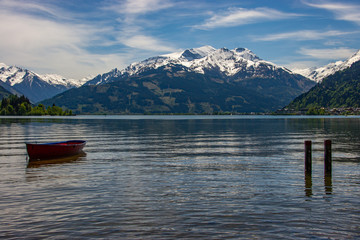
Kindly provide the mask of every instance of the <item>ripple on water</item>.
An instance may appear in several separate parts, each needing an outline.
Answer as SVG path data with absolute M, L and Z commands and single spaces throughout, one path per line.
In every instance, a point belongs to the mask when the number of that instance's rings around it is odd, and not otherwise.
M 180 118 L 167 116 L 154 118 L 128 117 L 94 117 L 87 119 L 82 116 L 68 119 L 0 119 L 0 227 L 0 237 L 11 239 L 66 238 L 185 239 L 194 238 L 211 239 L 234 238 L 248 239 L 259 238 L 358 238 L 360 230 L 358 224 L 360 219 L 359 202 L 360 151 L 358 145 L 360 138 L 359 119 L 315 118 L 230 117 L 218 118 L 184 116 Z M 26 159 L 25 141 L 57 141 L 69 139 L 84 139 L 88 141 L 85 149 L 86 155 L 73 160 L 38 164 L 27 164 Z M 333 175 L 330 182 L 323 177 L 323 139 L 333 139 Z M 305 178 L 303 166 L 303 141 L 309 139 L 313 140 L 313 178 Z

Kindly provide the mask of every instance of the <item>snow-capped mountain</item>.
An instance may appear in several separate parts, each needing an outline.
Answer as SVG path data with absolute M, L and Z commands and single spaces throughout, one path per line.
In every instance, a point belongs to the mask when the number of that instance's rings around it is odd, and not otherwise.
M 187 49 L 183 51 L 150 58 L 140 62 L 134 63 L 122 70 L 115 69 L 107 73 L 99 75 L 79 88 L 69 90 L 43 102 L 46 106 L 53 103 L 60 106 L 65 106 L 77 113 L 113 113 L 117 114 L 162 113 L 198 113 L 231 112 L 235 113 L 246 112 L 263 112 L 276 110 L 284 106 L 297 96 L 309 90 L 316 83 L 301 75 L 293 73 L 287 69 L 261 59 L 248 49 L 238 48 L 231 50 L 226 48 L 216 49 L 210 46 L 205 46 L 200 48 Z
M 321 82 L 324 78 L 335 73 L 335 72 L 344 70 L 349 67 L 354 63 L 358 61 L 360 61 L 360 50 L 358 50 L 355 54 L 345 61 L 338 61 L 319 68 L 312 68 L 297 70 L 293 71 L 304 76 L 312 80 L 317 82 Z
M 51 74 L 43 75 L 37 74 L 29 70 L 14 66 L 8 66 L 4 63 L 0 63 L 0 85 L 9 91 L 14 94 L 23 95 L 29 98 L 31 102 L 37 102 L 53 96 L 64 91 L 74 87 L 78 87 L 85 83 L 89 79 L 78 80 L 70 79 L 66 79 L 59 75 Z
M 209 72 L 216 72 L 225 76 L 232 77 L 242 72 L 244 78 L 264 77 L 267 70 L 280 70 L 292 73 L 291 71 L 283 67 L 279 67 L 272 63 L 261 59 L 248 49 L 244 48 L 238 48 L 231 50 L 226 48 L 216 49 L 210 46 L 204 46 L 199 48 L 188 49 L 184 51 L 149 58 L 143 61 L 130 64 L 129 66 L 122 70 L 115 69 L 108 73 L 100 75 L 85 84 L 88 85 L 97 85 L 110 82 L 115 78 L 119 78 L 137 75 L 143 72 L 153 69 L 157 69 L 164 66 L 172 66 L 177 65 L 184 66 L 187 71 L 205 74 Z

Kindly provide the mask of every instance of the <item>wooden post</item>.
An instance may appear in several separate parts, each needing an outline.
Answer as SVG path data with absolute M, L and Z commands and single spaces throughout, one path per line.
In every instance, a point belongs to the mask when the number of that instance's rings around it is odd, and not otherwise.
M 331 140 L 325 140 L 324 143 L 324 169 L 325 175 L 331 175 L 332 173 L 332 153 L 331 144 L 332 144 Z
M 305 141 L 305 174 L 310 174 L 311 176 L 312 170 L 312 142 L 310 141 Z

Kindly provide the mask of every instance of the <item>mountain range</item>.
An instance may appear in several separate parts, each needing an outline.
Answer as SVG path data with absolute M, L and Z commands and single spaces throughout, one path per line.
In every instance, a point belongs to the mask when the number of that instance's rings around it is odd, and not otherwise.
M 231 50 L 225 48 L 217 49 L 210 46 L 205 46 L 200 48 L 190 49 L 180 52 L 149 58 L 143 61 L 132 64 L 122 70 L 115 69 L 107 73 L 97 76 L 79 88 L 72 89 L 42 102 L 48 105 L 54 104 L 68 108 L 77 113 L 119 113 L 123 114 L 138 113 L 177 113 L 256 112 L 273 111 L 289 103 L 292 99 L 311 88 L 316 83 L 283 67 L 279 67 L 272 63 L 261 59 L 248 49 L 238 48 Z
M 4 88 L 8 91 L 13 94 L 21 95 L 25 95 L 31 102 L 35 103 L 48 98 L 52 97 L 57 94 L 65 91 L 69 89 L 74 87 L 78 87 L 85 83 L 88 79 L 77 80 L 71 79 L 66 79 L 60 75 L 52 74 L 41 75 L 26 69 L 14 66 L 8 66 L 0 62 L 0 86 Z
M 78 80 L 64 78 L 58 75 L 41 75 L 25 69 L 13 66 L 10 67 L 0 63 L 0 86 L 14 94 L 25 95 L 34 103 L 41 101 L 45 104 L 54 104 L 71 109 L 77 113 L 201 113 L 224 112 L 252 112 L 273 111 L 286 105 L 296 97 L 308 90 L 327 76 L 348 68 L 352 64 L 360 60 L 360 50 L 345 62 L 339 61 L 317 69 L 304 69 L 293 72 L 288 69 L 263 60 L 247 48 L 238 48 L 231 50 L 225 48 L 217 49 L 210 46 L 201 47 L 149 58 L 139 62 L 133 63 L 121 70 L 115 68 L 108 73 L 100 74 L 93 78 Z

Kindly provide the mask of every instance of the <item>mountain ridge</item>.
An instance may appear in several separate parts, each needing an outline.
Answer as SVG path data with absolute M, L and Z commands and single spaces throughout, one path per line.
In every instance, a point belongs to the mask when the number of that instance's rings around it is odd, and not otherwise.
M 318 82 L 327 76 L 336 72 L 344 69 L 349 66 L 354 62 L 360 60 L 360 50 L 356 52 L 353 56 L 344 61 L 338 61 L 319 68 L 296 70 L 292 71 L 284 67 L 280 67 L 270 62 L 261 59 L 250 50 L 245 48 L 236 48 L 232 50 L 225 48 L 216 49 L 210 45 L 206 45 L 201 47 L 188 49 L 168 54 L 148 58 L 142 61 L 133 63 L 120 70 L 116 68 L 106 73 L 100 74 L 94 77 L 83 78 L 79 80 L 73 79 L 68 79 L 56 74 L 38 74 L 29 70 L 14 66 L 8 66 L 4 63 L 0 63 L 0 85 L 13 94 L 21 95 L 25 95 L 34 103 L 45 99 L 72 88 L 84 85 L 104 84 L 112 81 L 126 78 L 139 73 L 167 65 L 181 65 L 186 67 L 186 71 L 194 71 L 203 74 L 215 74 L 219 78 L 224 78 L 233 79 L 234 74 L 242 75 L 240 78 L 266 77 L 268 73 L 267 69 L 282 69 L 290 73 L 299 74 L 312 80 Z
M 43 102 L 46 106 L 53 104 L 69 108 L 76 113 L 109 113 L 113 114 L 150 113 L 190 113 L 194 114 L 220 112 L 261 112 L 272 111 L 286 105 L 294 98 L 312 87 L 315 83 L 300 75 L 294 73 L 283 67 L 279 67 L 267 61 L 263 60 L 246 48 L 238 48 L 231 50 L 225 48 L 215 49 L 210 46 L 205 46 L 200 48 L 190 49 L 175 53 L 149 58 L 143 61 L 131 64 L 122 70 L 116 68 L 109 72 L 97 76 L 79 88 L 69 90 Z
M 356 52 L 349 58 L 344 61 L 338 61 L 330 63 L 327 65 L 317 68 L 311 68 L 294 70 L 294 72 L 302 75 L 316 82 L 320 82 L 325 78 L 328 76 L 333 74 L 338 71 L 341 71 L 349 67 L 354 63 L 358 61 L 360 61 L 360 50 Z
M 78 87 L 82 85 L 86 81 L 84 80 L 66 79 L 59 75 L 53 74 L 49 74 L 41 75 L 26 69 L 20 67 L 12 66 L 8 66 L 4 63 L 0 63 L 0 85 L 10 92 L 17 95 L 24 95 L 29 98 L 31 102 L 35 103 L 53 96 L 74 87 Z
M 240 72 L 247 75 L 248 78 L 257 77 L 263 77 L 262 73 L 264 68 L 281 69 L 290 73 L 293 73 L 284 67 L 279 67 L 273 63 L 261 59 L 250 50 L 245 48 L 236 48 L 232 50 L 225 48 L 216 49 L 211 46 L 204 46 L 197 48 L 193 48 L 178 52 L 148 58 L 142 61 L 133 63 L 120 71 L 116 68 L 106 73 L 98 75 L 93 79 L 84 84 L 87 85 L 95 85 L 109 83 L 110 76 L 117 77 L 119 78 L 132 76 L 151 69 L 156 69 L 170 64 L 175 65 L 181 65 L 187 68 L 187 71 L 192 71 L 203 74 L 214 70 L 226 76 L 230 77 L 235 75 Z M 256 71 L 261 68 L 263 70 Z
M 79 87 L 107 85 L 99 88 L 92 87 L 89 91 L 96 89 L 89 98 L 97 99 L 99 91 L 103 93 L 109 90 L 104 90 L 118 85 L 132 90 L 131 97 L 135 94 L 149 97 L 148 102 L 158 102 L 157 108 L 141 107 L 141 103 L 144 99 L 137 97 L 136 109 L 132 106 L 123 99 L 121 104 L 128 104 L 131 109 L 135 109 L 137 113 L 153 112 L 158 113 L 192 113 L 192 109 L 196 113 L 216 111 L 233 111 L 237 112 L 246 111 L 271 111 L 284 106 L 300 94 L 310 89 L 315 83 L 304 76 L 283 67 L 262 59 L 250 50 L 245 48 L 236 48 L 231 50 L 226 48 L 216 49 L 209 45 L 200 47 L 148 58 L 142 61 L 133 63 L 120 70 L 116 68 L 106 73 L 100 74 L 86 82 L 77 80 L 78 85 L 58 75 L 39 75 L 28 70 L 15 67 L 10 67 L 0 63 L 0 86 L 4 86 L 14 94 L 23 94 L 31 99 L 47 99 L 49 96 L 41 95 L 45 92 L 49 93 L 49 88 L 62 88 L 52 92 L 49 101 L 43 101 L 49 104 L 62 104 L 63 107 L 67 107 L 65 102 L 53 97 L 59 94 L 61 99 L 65 96 L 75 98 L 66 94 L 61 94 L 71 89 L 74 94 Z M 360 58 L 360 50 L 344 62 L 340 61 L 335 64 L 323 67 L 327 71 L 318 72 L 312 76 L 313 81 L 322 74 L 344 68 Z M 186 94 L 190 94 L 187 98 L 204 101 L 201 106 L 185 108 L 175 107 L 182 105 Z M 95 101 L 91 103 L 102 107 L 88 108 L 95 112 L 107 112 L 110 103 L 115 105 L 115 101 L 100 103 Z M 194 91 L 186 86 L 177 84 L 177 88 L 173 89 L 169 86 L 176 80 L 200 88 L 205 88 L 198 91 Z M 111 107 L 113 113 L 131 113 L 130 109 L 119 107 Z M 224 103 L 218 104 L 213 101 L 205 102 L 205 92 L 209 93 L 209 97 Z M 85 99 L 80 100 L 81 96 L 75 96 L 78 106 L 84 100 L 84 104 L 91 104 Z M 109 91 L 112 99 L 125 98 Z M 75 111 L 82 112 L 82 108 L 73 106 Z M 224 97 L 232 107 L 228 108 L 224 102 Z M 237 99 L 232 106 L 229 99 Z M 261 104 L 256 98 L 268 102 Z M 202 99 L 191 94 L 201 94 Z M 234 92 L 228 88 L 235 88 L 239 93 Z M 195 82 L 189 82 L 186 78 L 191 78 Z M 220 89 L 209 89 L 210 86 Z M 110 85 L 116 81 L 121 83 Z M 206 103 L 211 107 L 205 108 Z M 36 92 L 36 96 L 30 95 Z M 27 92 L 28 88 L 33 91 Z M 272 102 L 273 106 L 267 104 Z M 90 110 L 85 113 L 92 113 Z

